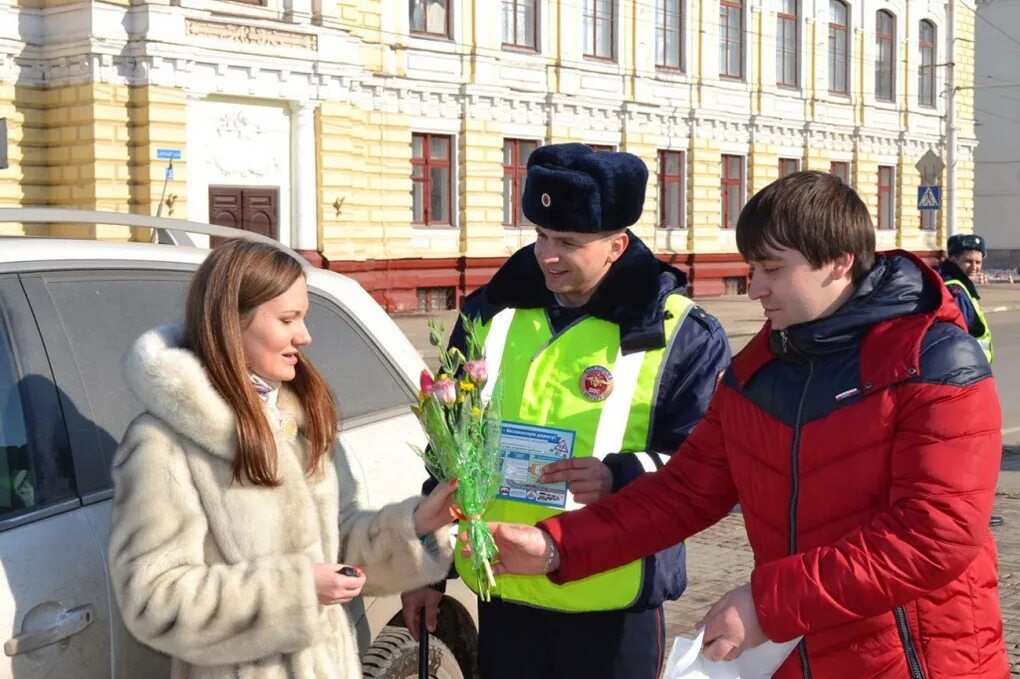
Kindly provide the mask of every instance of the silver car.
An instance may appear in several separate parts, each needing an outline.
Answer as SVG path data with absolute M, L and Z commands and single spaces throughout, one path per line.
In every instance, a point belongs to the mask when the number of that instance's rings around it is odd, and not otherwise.
M 135 641 L 120 620 L 105 566 L 111 509 L 110 461 L 125 428 L 142 409 L 121 379 L 121 359 L 133 340 L 148 328 L 181 317 L 189 279 L 208 251 L 176 244 L 122 243 L 0 236 L 0 642 L 0 679 L 68 678 L 88 679 L 169 677 L 169 659 Z M 359 498 L 365 507 L 375 507 L 419 493 L 425 472 L 409 444 L 423 444 L 423 434 L 408 407 L 415 397 L 422 359 L 382 309 L 350 278 L 308 267 L 309 328 L 316 341 L 306 350 L 337 393 L 344 420 L 339 440 L 359 480 Z M 365 674 L 370 677 L 418 677 L 418 648 L 403 625 L 397 596 L 353 601 L 350 611 L 357 627 Z M 477 643 L 474 596 L 457 583 L 444 600 L 440 628 L 430 644 L 429 677 L 473 676 Z M 229 229 L 140 216 L 40 209 L 0 209 L 0 223 L 70 222 L 156 226 L 160 240 L 182 242 L 181 229 L 221 237 L 260 237 Z

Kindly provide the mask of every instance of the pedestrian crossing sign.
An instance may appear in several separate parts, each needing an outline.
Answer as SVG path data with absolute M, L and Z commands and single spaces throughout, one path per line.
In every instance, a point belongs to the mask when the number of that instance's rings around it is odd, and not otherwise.
M 938 210 L 941 204 L 940 195 L 940 186 L 936 185 L 923 185 L 918 187 L 918 210 Z

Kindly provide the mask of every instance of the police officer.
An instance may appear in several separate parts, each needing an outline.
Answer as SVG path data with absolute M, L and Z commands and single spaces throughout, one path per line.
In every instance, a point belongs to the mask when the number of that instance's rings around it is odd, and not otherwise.
M 976 338 L 990 364 L 993 362 L 994 356 L 991 329 L 979 304 L 980 297 L 974 284 L 974 280 L 981 272 L 983 260 L 986 255 L 986 243 L 984 238 L 975 234 L 957 234 L 950 237 L 947 242 L 947 252 L 948 258 L 941 263 L 939 271 L 960 309 L 970 334 Z
M 980 274 L 987 251 L 985 239 L 977 234 L 956 234 L 947 239 L 947 258 L 939 265 L 938 270 L 961 312 L 969 332 L 978 342 L 990 365 L 994 359 L 994 352 L 991 329 L 979 304 L 980 296 L 972 280 Z M 999 515 L 991 515 L 990 525 L 994 527 L 1001 526 L 1005 519 Z
M 515 252 L 486 285 L 467 298 L 463 313 L 483 321 L 490 378 L 496 366 L 503 385 L 504 449 L 514 449 L 519 474 L 504 463 L 504 484 L 485 518 L 529 524 L 597 500 L 661 465 L 698 423 L 731 356 L 719 322 L 685 297 L 686 274 L 659 261 L 628 228 L 642 215 L 648 172 L 642 160 L 630 153 L 596 153 L 582 143 L 542 146 L 530 155 L 522 208 L 537 231 L 536 243 Z M 482 679 L 651 678 L 659 676 L 665 647 L 662 601 L 679 597 L 686 585 L 684 546 L 678 545 L 656 555 L 573 584 L 557 586 L 544 577 L 500 576 L 491 602 L 479 602 L 479 667 Z M 423 610 L 428 628 L 435 629 L 440 592 L 429 589 L 404 594 L 404 617 L 414 635 Z M 458 574 L 477 591 L 470 567 L 458 556 Z M 465 335 L 458 323 L 450 343 L 463 349 Z

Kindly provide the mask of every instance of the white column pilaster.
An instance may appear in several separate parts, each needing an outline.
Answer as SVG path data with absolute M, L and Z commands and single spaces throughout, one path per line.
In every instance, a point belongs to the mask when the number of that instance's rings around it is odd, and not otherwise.
M 314 121 L 314 112 L 318 104 L 314 102 L 291 102 L 292 160 L 293 204 L 292 213 L 292 247 L 297 250 L 316 251 L 318 246 L 318 220 L 319 216 L 317 207 L 318 181 L 316 170 L 316 155 Z

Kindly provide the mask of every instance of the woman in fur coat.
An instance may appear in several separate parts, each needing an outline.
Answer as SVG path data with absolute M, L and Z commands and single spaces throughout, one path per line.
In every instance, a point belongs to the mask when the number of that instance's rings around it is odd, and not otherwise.
M 355 486 L 343 459 L 332 460 L 338 412 L 326 382 L 300 351 L 311 339 L 304 323 L 309 301 L 301 264 L 285 252 L 268 245 L 234 239 L 215 249 L 197 271 L 188 295 L 185 325 L 155 328 L 138 339 L 125 362 L 126 381 L 147 409 L 130 426 L 112 464 L 115 493 L 109 556 L 112 580 L 125 625 L 140 641 L 171 656 L 174 679 L 356 679 L 362 675 L 354 632 L 341 605 L 360 594 L 397 593 L 443 579 L 450 565 L 450 546 L 444 528 L 450 521 L 450 483 L 423 500 L 418 496 L 371 513 L 354 507 Z M 353 566 L 356 576 L 337 573 L 344 563 Z

